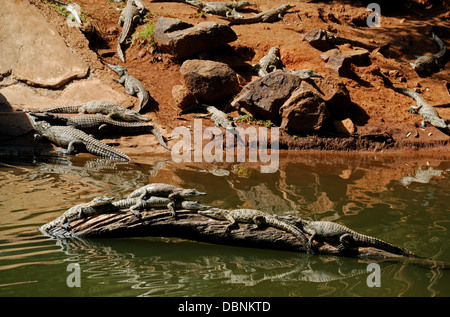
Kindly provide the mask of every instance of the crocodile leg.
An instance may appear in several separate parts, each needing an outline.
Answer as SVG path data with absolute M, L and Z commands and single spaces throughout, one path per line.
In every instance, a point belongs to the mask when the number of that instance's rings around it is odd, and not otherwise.
M 355 245 L 355 241 L 352 235 L 348 233 L 341 235 L 339 239 L 340 243 L 337 247 L 337 249 L 341 252 L 343 252 L 348 249 Z
M 62 150 L 63 153 L 69 154 L 73 154 L 77 148 L 83 147 L 84 146 L 84 142 L 80 140 L 74 140 L 70 142 L 66 150 Z
M 232 232 L 230 231 L 238 226 L 236 220 L 231 216 L 227 214 L 226 216 L 226 220 L 230 221 L 229 222 L 229 223 L 226 228 L 225 231 L 226 232 Z

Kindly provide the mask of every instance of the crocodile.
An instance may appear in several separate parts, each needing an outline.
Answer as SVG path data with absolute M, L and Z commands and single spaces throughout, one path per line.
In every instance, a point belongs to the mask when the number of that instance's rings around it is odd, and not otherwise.
M 273 22 L 279 19 L 283 19 L 284 14 L 290 9 L 295 7 L 295 5 L 287 4 L 282 4 L 279 8 L 275 9 L 271 9 L 266 11 L 261 12 L 252 16 L 239 18 L 240 17 L 236 18 L 232 16 L 226 18 L 230 21 L 230 25 L 243 24 L 257 23 L 262 22 Z
M 303 233 L 299 229 L 287 222 L 279 219 L 276 217 L 261 211 L 252 209 L 240 209 L 228 210 L 217 208 L 213 208 L 205 210 L 200 210 L 197 212 L 201 215 L 221 220 L 228 220 L 229 224 L 226 228 L 226 232 L 229 232 L 236 227 L 238 222 L 255 224 L 257 229 L 265 226 L 269 226 L 283 230 L 292 234 L 303 244 L 308 253 L 312 252 L 307 239 Z
M 125 40 L 129 37 L 132 32 L 133 27 L 138 21 L 142 22 L 141 17 L 142 13 L 144 12 L 146 8 L 140 0 L 128 0 L 126 6 L 122 11 L 118 21 L 119 26 L 122 26 L 122 31 L 118 41 L 117 50 L 119 57 L 122 62 L 126 62 L 124 56 L 121 46 L 125 43 Z
M 157 196 L 162 197 L 167 197 L 173 203 L 166 204 L 170 212 L 174 217 L 176 215 L 174 207 L 178 201 L 183 200 L 188 197 L 202 196 L 207 194 L 204 192 L 200 192 L 195 189 L 185 189 L 181 188 L 171 185 L 163 183 L 152 183 L 147 185 L 146 185 L 139 188 L 130 193 L 126 198 L 134 198 L 145 199 L 145 197 Z M 138 202 L 133 209 L 139 208 L 139 202 Z
M 304 69 L 296 71 L 285 69 L 285 71 L 291 74 L 298 76 L 302 79 L 308 79 L 312 77 L 316 77 L 323 78 L 323 76 L 317 73 L 310 69 Z
M 232 128 L 236 125 L 235 124 L 234 122 L 230 120 L 229 116 L 224 112 L 211 105 L 200 105 L 201 107 L 207 111 L 208 111 L 208 114 L 202 115 L 197 115 L 194 117 L 199 118 L 200 118 L 208 116 L 211 116 L 211 119 L 217 127 L 221 126 L 225 128 Z
M 57 113 L 77 113 L 81 114 L 96 113 L 101 113 L 106 115 L 111 118 L 120 119 L 126 121 L 149 121 L 149 119 L 144 117 L 135 111 L 128 109 L 110 101 L 97 100 L 87 102 L 74 105 L 55 107 L 40 109 L 23 109 L 24 112 L 32 111 L 36 113 L 42 112 Z
M 79 11 L 80 11 L 79 5 L 74 3 L 68 4 L 55 0 L 50 0 L 56 4 L 61 6 L 71 14 L 77 23 L 81 26 L 83 25 L 82 21 L 80 17 Z
M 408 111 L 412 113 L 416 113 L 416 110 L 419 115 L 423 117 L 423 121 L 421 123 L 421 127 L 425 129 L 425 124 L 428 123 L 438 128 L 446 129 L 450 128 L 445 122 L 439 115 L 436 109 L 425 101 L 425 99 L 416 92 L 412 90 L 404 88 L 394 88 L 395 91 L 411 97 L 415 99 L 417 104 L 416 106 L 411 106 Z
M 231 2 L 205 2 L 197 0 L 185 0 L 185 2 L 198 8 L 202 11 L 206 13 L 218 15 L 227 17 L 240 18 L 245 17 L 236 11 L 250 6 L 255 6 L 257 3 L 251 3 L 247 1 Z
M 310 221 L 302 219 L 296 225 L 304 232 L 308 233 L 310 237 L 307 244 L 313 249 L 313 241 L 316 239 L 321 239 L 332 242 L 339 241 L 340 243 L 337 248 L 342 253 L 348 249 L 354 247 L 371 247 L 386 251 L 395 254 L 410 257 L 417 257 L 409 251 L 373 237 L 361 234 L 343 225 L 334 222 L 324 221 Z
M 116 208 L 121 209 L 129 208 L 132 213 L 137 217 L 140 218 L 140 210 L 152 208 L 156 208 L 167 207 L 169 210 L 172 216 L 176 217 L 175 209 L 181 209 L 196 210 L 210 208 L 210 206 L 203 205 L 196 201 L 184 200 L 179 199 L 175 201 L 169 198 L 165 197 L 152 196 L 146 199 L 138 197 L 130 198 L 126 198 L 112 203 Z
M 113 197 L 99 196 L 90 201 L 86 203 L 82 203 L 72 207 L 65 212 L 60 216 L 52 221 L 39 227 L 39 230 L 43 233 L 49 233 L 53 229 L 57 227 L 61 227 L 68 230 L 70 226 L 70 222 L 76 220 L 98 214 L 103 213 L 116 208 L 112 203 L 114 199 Z
M 269 50 L 268 54 L 261 58 L 257 64 L 252 67 L 252 70 L 262 77 L 275 70 L 279 68 L 283 68 L 281 64 L 280 54 L 280 50 L 279 46 L 274 46 Z
M 141 82 L 137 79 L 129 74 L 126 68 L 120 65 L 114 65 L 108 64 L 109 67 L 120 76 L 120 79 L 112 79 L 126 88 L 125 92 L 130 95 L 138 97 L 140 101 L 138 112 L 141 112 L 148 102 L 150 98 L 150 94 L 149 93 Z
M 442 40 L 434 33 L 432 33 L 432 37 L 439 47 L 439 51 L 434 55 L 422 56 L 418 57 L 414 63 L 409 63 L 416 72 L 420 74 L 422 73 L 425 74 L 433 73 L 434 71 L 443 69 L 443 64 L 446 57 L 447 50 Z
M 120 151 L 103 143 L 82 131 L 70 126 L 54 126 L 45 121 L 38 121 L 33 115 L 33 113 L 27 113 L 34 130 L 39 134 L 35 135 L 36 139 L 38 135 L 47 139 L 56 145 L 68 149 L 61 151 L 66 154 L 72 154 L 75 150 L 80 151 L 85 151 L 95 155 L 115 160 L 130 161 L 129 157 Z
M 87 133 L 96 135 L 99 134 L 104 135 L 109 133 L 134 134 L 147 133 L 149 132 L 155 135 L 160 145 L 169 150 L 170 150 L 158 128 L 151 123 L 145 122 L 128 122 L 118 121 L 106 116 L 104 116 L 98 113 L 95 115 L 86 115 L 72 116 L 56 115 L 52 113 L 45 112 L 42 114 L 34 114 L 35 117 L 42 119 L 48 122 L 52 125 L 60 125 L 71 126 Z

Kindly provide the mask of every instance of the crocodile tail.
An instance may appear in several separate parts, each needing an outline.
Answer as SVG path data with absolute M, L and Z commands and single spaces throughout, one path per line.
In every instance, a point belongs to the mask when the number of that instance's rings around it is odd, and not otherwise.
M 152 130 L 152 134 L 155 135 L 155 136 L 160 144 L 162 146 L 168 150 L 171 150 L 164 140 L 164 139 L 160 131 L 154 126 Z
M 366 235 L 358 234 L 353 236 L 357 238 L 359 245 L 368 247 L 372 247 L 386 251 L 394 254 L 401 255 L 409 257 L 415 257 L 415 255 L 409 251 L 405 249 L 396 246 L 384 241 L 377 238 L 371 237 Z
M 404 88 L 399 88 L 395 87 L 394 89 L 395 91 L 410 97 L 414 99 L 419 103 L 426 103 L 425 99 L 416 92 L 410 89 Z
M 131 160 L 127 155 L 120 151 L 116 149 L 97 140 L 90 140 L 85 142 L 86 149 L 89 153 L 110 159 L 116 160 L 127 161 L 131 161 Z
M 439 57 L 443 57 L 446 52 L 446 48 L 445 45 L 441 39 L 433 32 L 432 35 L 433 38 L 439 47 L 439 51 L 435 56 Z
M 119 57 L 122 62 L 125 62 L 124 54 L 123 53 L 120 42 L 119 42 L 117 46 L 117 52 Z
M 290 233 L 294 235 L 302 244 L 306 246 L 308 241 L 303 232 L 296 227 L 286 222 L 280 220 L 274 217 L 266 217 L 266 224 L 280 229 Z
M 33 111 L 37 112 L 41 112 L 60 113 L 78 113 L 81 106 L 82 108 L 83 104 L 76 104 L 78 105 L 63 106 L 48 108 L 46 108 L 38 110 L 33 110 Z

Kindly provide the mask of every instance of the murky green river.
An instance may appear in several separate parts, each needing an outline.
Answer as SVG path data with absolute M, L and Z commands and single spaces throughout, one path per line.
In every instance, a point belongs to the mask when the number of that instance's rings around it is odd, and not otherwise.
M 399 155 L 349 154 L 295 152 L 280 158 L 279 169 L 274 173 L 261 173 L 259 167 L 240 163 L 213 164 L 175 163 L 168 157 L 138 157 L 138 164 L 114 163 L 92 158 L 78 158 L 24 162 L 3 159 L 0 168 L 0 296 L 230 296 L 271 297 L 332 296 L 450 296 L 450 270 L 416 265 L 406 262 L 379 262 L 379 285 L 373 285 L 367 269 L 371 261 L 352 258 L 302 254 L 291 252 L 215 245 L 179 239 L 158 237 L 82 240 L 59 240 L 44 236 L 36 229 L 76 204 L 88 201 L 100 194 L 120 197 L 149 182 L 164 182 L 208 192 L 199 201 L 205 204 L 225 208 L 253 208 L 282 215 L 292 213 L 309 219 L 336 221 L 360 232 L 374 236 L 436 260 L 450 262 L 450 157 L 424 154 Z M 80 270 L 80 287 L 69 287 L 71 268 L 75 264 Z M 403 178 L 409 174 L 417 178 Z

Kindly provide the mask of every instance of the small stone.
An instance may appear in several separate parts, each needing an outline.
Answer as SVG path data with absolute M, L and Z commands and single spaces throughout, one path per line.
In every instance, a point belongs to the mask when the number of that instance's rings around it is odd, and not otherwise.
M 339 134 L 345 135 L 347 136 L 352 134 L 355 133 L 356 129 L 351 119 L 348 118 L 343 120 L 337 121 L 333 121 L 333 124 L 336 130 Z
M 325 67 L 331 70 L 335 73 L 340 76 L 346 76 L 350 74 L 351 72 L 351 57 L 345 54 L 335 54 L 331 56 L 330 57 Z

